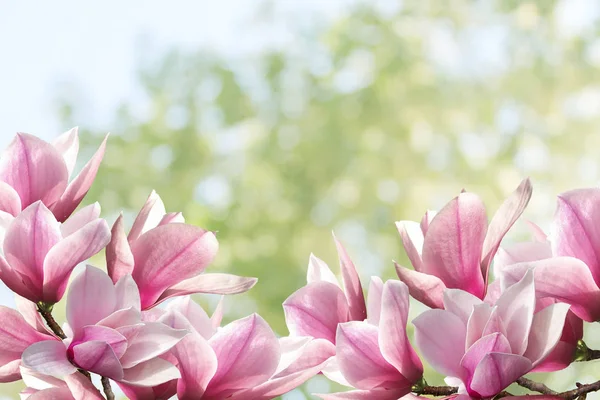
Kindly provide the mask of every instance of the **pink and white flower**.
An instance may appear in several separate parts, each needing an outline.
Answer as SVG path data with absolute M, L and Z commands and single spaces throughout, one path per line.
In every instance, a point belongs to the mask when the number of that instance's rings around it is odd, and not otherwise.
M 163 202 L 156 193 L 152 192 L 136 218 L 129 234 L 126 234 L 122 214 L 115 222 L 112 229 L 112 237 L 106 251 L 108 273 L 115 283 L 125 275 L 131 274 L 140 290 L 142 309 L 147 310 L 172 297 L 196 293 L 234 294 L 245 292 L 256 284 L 256 278 L 247 278 L 223 273 L 201 274 L 213 260 L 218 250 L 218 242 L 214 233 L 191 225 L 185 224 L 181 213 L 166 213 Z
M 107 377 L 113 380 L 135 386 L 152 386 L 166 382 L 179 377 L 179 372 L 173 364 L 159 357 L 181 341 L 188 332 L 180 329 L 174 329 L 158 322 L 142 322 L 139 293 L 133 279 L 129 276 L 122 277 L 115 285 L 106 274 L 99 269 L 89 266 L 72 282 L 67 301 L 67 317 L 68 325 L 64 328 L 68 338 L 63 341 L 50 340 L 34 343 L 23 352 L 22 358 L 23 366 L 42 374 L 62 378 L 76 372 L 78 368 Z
M 475 399 L 490 398 L 499 393 L 520 377 L 536 368 L 555 348 L 561 336 L 569 306 L 563 303 L 551 304 L 536 313 L 535 286 L 533 272 L 529 270 L 522 279 L 505 290 L 493 306 L 489 305 L 470 293 L 455 289 L 447 289 L 444 293 L 444 309 L 429 310 L 418 316 L 413 322 L 415 326 L 415 339 L 423 357 L 439 372 L 447 376 L 447 382 L 452 385 L 458 385 L 460 391 Z

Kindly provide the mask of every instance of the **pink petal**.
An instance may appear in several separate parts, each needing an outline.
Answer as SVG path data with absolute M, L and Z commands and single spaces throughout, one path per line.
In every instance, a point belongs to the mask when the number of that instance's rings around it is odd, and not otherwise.
M 410 386 L 410 382 L 395 368 L 385 360 L 380 351 L 378 339 L 380 329 L 363 321 L 353 321 L 338 325 L 336 340 L 336 356 L 341 372 L 350 384 L 355 388 L 368 390 L 376 388 L 396 388 Z
M 523 262 L 528 262 L 540 260 L 552 257 L 552 250 L 549 242 L 521 242 L 503 248 L 499 248 L 494 261 L 494 274 L 497 278 L 502 274 L 502 270 L 507 266 Z
M 325 262 L 317 257 L 311 253 L 309 260 L 307 271 L 307 284 L 316 281 L 324 281 L 329 282 L 336 285 L 339 285 L 338 281 L 334 274 Z
M 82 374 L 78 372 L 72 374 L 65 377 L 65 381 L 74 399 L 75 400 L 102 400 L 104 399 L 98 390 L 94 387 L 93 383 Z
M 119 279 L 115 286 L 115 291 L 116 299 L 115 310 L 126 309 L 132 308 L 137 310 L 141 310 L 141 307 L 139 291 L 137 286 L 131 275 L 126 275 Z
M 465 346 L 463 346 L 467 349 L 483 336 L 483 333 L 489 321 L 493 311 L 491 307 L 488 304 L 484 303 L 483 304 L 475 305 L 467 323 L 467 330 Z
M 534 367 L 536 366 L 554 349 L 562 335 L 565 319 L 569 310 L 569 305 L 562 303 L 558 303 L 551 305 L 536 313 L 533 319 L 531 330 L 529 336 L 528 345 L 526 350 L 524 356 L 531 360 Z
M 160 358 L 154 358 L 150 360 L 139 364 L 134 367 L 130 368 L 124 370 L 124 376 L 122 382 L 136 386 L 147 387 L 153 387 L 181 377 L 178 369 L 171 363 Z
M 19 295 L 31 301 L 37 302 L 42 300 L 42 291 L 32 281 L 29 277 L 11 268 L 5 259 L 0 254 L 0 280 L 10 289 Z
M 21 379 L 20 367 L 22 363 L 20 358 L 13 360 L 6 363 L 7 364 L 0 365 L 0 383 L 8 383 L 17 381 Z
M 406 329 L 409 307 L 409 295 L 407 286 L 403 283 L 398 281 L 388 280 L 385 284 L 383 290 L 381 310 L 381 320 L 379 326 L 379 344 L 381 353 L 385 360 L 395 367 L 403 376 L 411 382 L 415 382 L 423 375 L 423 367 L 417 355 L 411 345 L 407 336 Z
M 97 171 L 104 155 L 107 140 L 109 135 L 107 134 L 104 139 L 99 148 L 96 152 L 80 172 L 68 185 L 60 198 L 51 208 L 52 211 L 59 221 L 63 222 L 68 218 L 81 202 L 90 188 L 96 176 Z
M 75 166 L 79 149 L 78 127 L 75 127 L 65 132 L 55 139 L 52 143 L 54 147 L 63 158 L 68 171 L 68 176 L 71 175 Z
M 114 311 L 116 302 L 116 296 L 115 289 L 111 280 L 104 272 L 91 266 L 86 266 L 85 270 L 74 279 L 69 291 L 67 299 L 67 307 L 66 312 L 67 320 L 75 335 L 77 335 L 85 325 L 93 325 L 109 315 Z
M 499 393 L 520 377 L 528 372 L 532 367 L 531 362 L 526 358 L 518 355 L 501 353 L 491 353 L 485 355 L 475 370 L 470 387 L 473 391 L 477 392 L 482 398 L 491 397 Z
M 53 335 L 44 323 L 41 316 L 37 310 L 36 304 L 29 300 L 19 295 L 15 295 L 16 308 L 18 311 L 29 325 L 39 332 L 44 334 Z
M 507 332 L 504 321 L 503 321 L 498 307 L 493 307 L 491 313 L 487 322 L 482 332 L 481 331 L 481 336 L 486 336 L 495 333 L 501 333 L 503 336 L 508 337 Z
M 411 296 L 422 303 L 432 308 L 443 308 L 443 293 L 446 288 L 444 282 L 435 276 L 415 271 L 405 268 L 394 262 L 396 271 L 399 279 L 407 285 Z
M 429 210 L 427 210 L 420 223 L 420 227 L 423 235 L 424 235 L 428 232 L 429 226 L 434 217 L 437 215 L 437 211 Z
M 214 330 L 215 330 L 220 327 L 223 317 L 223 311 L 224 305 L 223 307 L 224 296 L 221 296 L 216 308 L 211 316 L 211 324 Z
M 362 287 L 359 276 L 353 263 L 342 244 L 337 239 L 334 234 L 334 239 L 338 253 L 342 276 L 342 280 L 345 294 L 348 301 L 350 319 L 352 320 L 361 321 L 366 319 L 366 309 L 365 300 Z
M 55 245 L 48 253 L 44 261 L 44 301 L 51 303 L 58 302 L 62 297 L 65 291 L 69 276 L 74 268 L 80 263 L 88 259 L 103 249 L 108 243 L 110 239 L 110 232 L 106 221 L 102 219 L 97 219 L 89 223 L 79 230 L 65 238 Z
M 27 400 L 69 400 L 74 399 L 70 392 L 67 388 L 48 388 L 50 389 L 45 389 L 34 393 L 27 397 Z
M 511 345 L 512 353 L 522 355 L 527 347 L 527 340 L 530 330 L 536 303 L 535 295 L 537 290 L 534 284 L 534 275 L 532 271 L 528 271 L 520 281 L 506 289 L 497 302 L 498 311 L 503 322 L 507 333 L 507 337 Z
M 218 364 L 216 355 L 206 340 L 196 333 L 192 333 L 182 340 L 175 348 L 173 352 L 179 363 L 178 367 L 181 373 L 181 379 L 178 380 L 177 387 L 177 394 L 179 399 L 198 399 L 202 397 L 207 387 L 217 370 Z
M 415 341 L 420 350 L 423 357 L 439 372 L 448 376 L 461 377 L 463 372 L 460 363 L 465 350 L 466 330 L 465 325 L 459 317 L 447 311 L 434 309 L 426 311 L 413 320 L 413 324 L 415 327 Z
M 423 249 L 423 263 L 422 272 L 436 276 L 442 280 L 447 287 L 466 290 L 478 297 L 483 298 L 485 290 L 485 282 L 481 272 L 480 263 L 483 243 L 485 238 L 487 226 L 487 218 L 485 208 L 479 197 L 471 193 L 462 193 L 446 205 L 431 222 L 425 238 Z
M 15 189 L 20 198 L 23 209 L 40 199 L 45 205 L 50 206 L 58 200 L 65 189 L 68 181 L 68 172 L 63 158 L 52 145 L 34 136 L 23 133 L 18 133 L 0 159 L 0 180 L 5 182 Z
M 117 358 L 120 358 L 125 352 L 128 346 L 127 339 L 116 330 L 105 326 L 87 326 L 82 329 L 82 332 L 77 341 L 81 342 L 98 341 L 104 342 L 110 345 Z M 71 344 L 72 347 L 75 344 Z
M 133 308 L 123 309 L 119 310 L 100 320 L 97 324 L 115 329 L 127 326 L 139 324 L 142 320 L 142 316 L 140 311 L 132 307 Z
M 481 264 L 482 274 L 487 285 L 488 272 L 494 256 L 500 245 L 503 238 L 525 209 L 532 195 L 532 186 L 529 178 L 525 178 L 520 184 L 514 192 L 505 200 L 492 218 L 488 227 L 487 233 L 484 241 L 481 256 Z
M 39 332 L 27 323 L 20 313 L 7 307 L 0 306 L 0 365 L 16 359 L 20 359 L 24 350 L 34 343 L 51 339 L 52 337 L 46 334 Z
M 484 336 L 477 341 L 470 347 L 461 360 L 461 365 L 465 368 L 469 378 L 473 376 L 477 367 L 484 357 L 490 353 L 511 353 L 510 345 L 506 337 L 500 333 L 495 333 Z
M 44 273 L 43 268 L 44 260 L 51 248 L 61 240 L 60 226 L 50 211 L 40 202 L 36 202 L 28 207 L 16 217 L 7 230 L 4 242 L 4 254 L 12 269 L 29 278 L 36 287 L 31 290 L 40 291 Z
M 488 286 L 484 300 L 484 302 L 490 305 L 494 305 L 500 297 L 502 293 L 502 290 L 501 279 L 497 279 L 490 283 Z
M 22 208 L 21 204 L 21 200 L 18 193 L 8 184 L 0 180 L 0 211 L 3 211 L 13 216 L 17 216 L 21 212 Z
M 422 260 L 421 256 L 423 247 L 424 235 L 419 223 L 411 221 L 398 221 L 396 224 L 397 229 L 401 237 L 405 251 L 415 271 L 421 271 L 422 267 Z
M 597 285 L 600 285 L 600 229 L 597 224 L 600 219 L 600 189 L 593 188 L 570 191 L 559 195 L 553 230 L 552 246 L 554 254 L 558 256 L 571 256 L 581 260 L 587 264 Z
M 482 300 L 468 292 L 457 289 L 445 289 L 443 297 L 444 309 L 451 312 L 460 318 L 466 326 L 475 306 L 482 304 Z
M 550 259 L 529 263 L 517 264 L 510 269 L 518 269 L 525 266 L 534 268 L 536 295 L 540 297 L 550 297 L 566 303 L 571 304 L 571 311 L 584 320 L 590 322 L 600 319 L 600 289 L 595 284 L 589 269 L 582 261 L 569 257 L 556 257 Z
M 69 236 L 71 234 L 82 228 L 87 224 L 100 218 L 101 208 L 98 202 L 94 203 L 84 207 L 73 214 L 61 225 L 61 232 L 63 237 Z
M 170 223 L 185 223 L 185 218 L 184 218 L 182 213 L 180 212 L 170 212 L 172 213 L 167 213 L 163 216 L 158 225 L 162 225 Z
M 382 280 L 378 277 L 372 275 L 367 299 L 367 321 L 372 324 L 377 326 L 379 324 L 381 312 L 381 307 L 383 288 L 383 284 Z
M 206 339 L 208 339 L 214 334 L 215 330 L 208 316 L 202 307 L 195 302 L 188 296 L 184 296 L 175 299 L 167 305 L 166 310 L 171 311 L 177 311 L 188 320 L 193 329 Z
M 223 273 L 210 273 L 208 274 L 203 274 L 187 279 L 175 284 L 163 292 L 152 306 L 154 306 L 171 297 L 182 296 L 199 293 L 216 294 L 233 294 L 244 293 L 253 287 L 257 282 L 257 278 L 243 277 L 235 275 Z
M 66 347 L 61 341 L 53 340 L 49 340 L 35 343 L 30 346 L 23 352 L 22 359 L 23 366 L 34 370 L 43 374 L 58 377 L 63 377 L 77 371 L 76 368 L 68 361 Z
M 164 324 L 158 322 L 154 323 L 150 322 L 146 322 L 139 330 L 133 339 L 129 340 L 129 346 L 126 352 L 120 359 L 124 368 L 130 368 L 140 363 L 147 361 L 160 355 L 166 352 L 176 345 L 189 332 L 185 330 L 174 329 Z
M 73 356 L 73 361 L 81 368 L 88 371 L 117 380 L 123 379 L 123 369 L 113 349 L 110 344 L 99 340 L 94 340 L 81 343 L 74 346 L 71 349 Z
M 533 235 L 535 241 L 544 243 L 548 241 L 548 238 L 545 232 L 536 224 L 531 221 L 525 221 L 528 225 L 530 230 Z
M 217 356 L 218 368 L 206 391 L 207 397 L 226 398 L 229 391 L 250 388 L 264 382 L 275 373 L 280 357 L 280 350 L 278 340 L 269 326 L 260 316 L 254 314 L 248 317 L 235 321 L 222 328 L 210 339 L 209 343 Z
M 128 236 L 128 241 L 134 241 L 149 230 L 159 226 L 161 219 L 165 216 L 166 212 L 164 204 L 158 194 L 153 190 L 150 194 L 135 220 Z
M 194 226 L 183 224 L 167 224 L 153 229 L 139 237 L 132 245 L 132 251 L 135 261 L 133 276 L 140 290 L 143 309 L 149 308 L 166 289 L 182 281 L 200 274 L 213 259 L 218 249 L 218 243 L 213 233 Z
M 318 339 L 309 342 L 303 349 L 302 354 L 298 356 L 293 364 L 264 383 L 244 391 L 234 394 L 230 400 L 241 400 L 250 398 L 254 400 L 266 400 L 274 398 L 288 392 L 301 385 L 309 379 L 319 373 L 327 359 L 331 356 L 335 354 L 335 347 L 329 342 L 324 340 Z
M 310 284 L 298 290 L 285 300 L 283 305 L 287 327 L 292 335 L 299 336 L 310 336 L 316 338 L 322 338 L 334 343 L 337 326 L 340 323 L 348 321 L 349 312 L 346 298 L 339 287 L 330 283 L 323 281 L 318 281 Z
M 318 397 L 325 400 L 394 400 L 406 397 L 405 395 L 410 391 L 410 387 L 399 389 L 395 389 L 387 390 L 383 389 L 363 390 L 354 390 L 330 394 L 317 394 Z
M 123 214 L 121 213 L 113 225 L 111 232 L 111 239 L 106 248 L 106 254 L 107 270 L 109 275 L 115 284 L 121 277 L 131 273 L 132 275 L 134 267 L 134 258 L 125 231 L 123 219 Z

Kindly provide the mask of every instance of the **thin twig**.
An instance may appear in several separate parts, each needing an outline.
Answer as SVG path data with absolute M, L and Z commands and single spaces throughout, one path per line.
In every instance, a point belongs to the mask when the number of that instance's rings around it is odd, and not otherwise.
M 419 395 L 445 396 L 449 396 L 458 392 L 458 387 L 444 386 L 423 386 L 421 387 L 413 387 L 413 393 Z
M 578 383 L 575 385 L 579 388 L 564 392 L 558 394 L 558 396 L 568 400 L 573 400 L 580 397 L 585 397 L 588 393 L 600 390 L 600 381 L 589 384 L 582 384 Z
M 109 378 L 105 377 L 102 377 L 101 380 L 104 392 L 107 400 L 115 400 L 115 396 L 112 390 Z
M 559 392 L 554 391 L 542 383 L 533 381 L 524 377 L 520 377 L 516 382 L 517 384 L 530 390 L 544 394 L 551 395 L 557 395 Z
M 66 339 L 67 337 L 62 329 L 53 317 L 51 313 L 51 309 L 45 308 L 38 304 L 37 308 L 39 313 L 43 317 L 46 322 L 48 326 L 58 337 L 62 339 Z

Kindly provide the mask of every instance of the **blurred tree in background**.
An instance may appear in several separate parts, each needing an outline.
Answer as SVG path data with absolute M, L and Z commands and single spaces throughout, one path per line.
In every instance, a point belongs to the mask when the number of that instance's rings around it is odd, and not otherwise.
M 330 25 L 299 30 L 286 47 L 266 50 L 244 59 L 232 59 L 201 50 L 195 53 L 174 50 L 158 61 L 141 64 L 140 83 L 147 97 L 142 111 L 139 104 L 123 104 L 115 119 L 104 163 L 87 201 L 99 200 L 108 216 L 123 208 L 132 217 L 153 188 L 161 195 L 169 211 L 183 211 L 187 221 L 218 232 L 221 250 L 210 272 L 219 270 L 260 278 L 256 288 L 230 302 L 230 318 L 258 310 L 282 336 L 286 333 L 281 302 L 304 283 L 308 255 L 313 252 L 338 270 L 331 229 L 349 249 L 367 288 L 369 276 L 395 277 L 391 258 L 407 263 L 393 223 L 399 219 L 419 220 L 427 208 L 439 208 L 464 188 L 479 193 L 485 199 L 490 217 L 500 202 L 527 175 L 534 179 L 534 197 L 526 217 L 546 223 L 552 214 L 556 192 L 580 185 L 591 186 L 598 180 L 597 150 L 600 138 L 596 133 L 600 113 L 600 42 L 597 23 L 569 22 L 576 2 L 532 1 L 458 1 L 445 2 L 406 0 L 401 6 L 381 7 L 362 2 Z M 83 125 L 75 100 L 67 98 L 61 109 L 66 123 Z M 104 132 L 85 131 L 84 139 L 91 153 Z M 260 21 L 268 20 L 270 6 L 265 6 Z

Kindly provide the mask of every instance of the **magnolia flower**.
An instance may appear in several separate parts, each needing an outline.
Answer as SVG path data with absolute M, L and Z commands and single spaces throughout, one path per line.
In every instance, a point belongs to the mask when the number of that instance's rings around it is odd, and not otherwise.
M 328 358 L 334 353 L 333 345 L 324 340 L 305 337 L 290 337 L 278 339 L 267 323 L 256 314 L 234 321 L 222 328 L 218 328 L 221 318 L 221 311 L 216 312 L 211 320 L 200 306 L 186 296 L 175 300 L 168 305 L 165 311 L 153 309 L 153 313 L 158 320 L 178 329 L 186 329 L 191 332 L 169 354 L 175 359 L 182 377 L 170 385 L 151 388 L 132 388 L 125 385 L 120 386 L 130 399 L 153 399 L 168 398 L 176 394 L 178 399 L 187 400 L 207 399 L 218 400 L 226 398 L 242 400 L 246 399 L 261 400 L 273 399 L 297 387 L 319 372 Z
M 51 376 L 40 374 L 33 370 L 21 367 L 21 372 L 24 382 L 27 387 L 20 394 L 21 400 L 93 400 L 104 400 L 104 398 L 94 386 L 91 381 L 82 374 L 78 372 L 73 373 L 64 377 L 64 380 L 58 379 Z
M 34 136 L 19 132 L 2 155 L 0 161 L 0 220 L 4 221 L 11 216 L 17 216 L 19 212 L 34 203 L 40 201 L 51 210 L 59 222 L 65 221 L 78 206 L 94 181 L 97 171 L 105 151 L 107 135 L 97 151 L 83 168 L 80 173 L 69 182 L 69 178 L 73 173 L 79 149 L 79 142 L 77 128 L 73 128 L 60 136 L 51 144 Z
M 397 224 L 404 246 L 413 266 L 414 271 L 396 265 L 396 270 L 400 279 L 408 285 L 412 297 L 433 308 L 443 308 L 443 292 L 445 288 L 462 289 L 481 299 L 485 298 L 488 281 L 488 274 L 491 262 L 503 238 L 525 209 L 531 196 L 532 188 L 529 179 L 525 179 L 513 193 L 505 200 L 488 225 L 485 207 L 479 197 L 472 193 L 463 192 L 451 201 L 434 216 L 427 214 L 420 225 L 415 222 L 401 221 Z
M 498 296 L 504 290 L 521 279 L 529 269 L 530 262 L 547 259 L 552 257 L 551 245 L 543 231 L 534 224 L 529 223 L 534 235 L 534 241 L 516 243 L 499 249 L 494 260 L 494 274 L 497 278 L 492 284 Z M 541 363 L 535 368 L 535 372 L 547 372 L 559 370 L 567 367 L 572 362 L 576 352 L 579 340 L 583 338 L 583 320 L 577 316 L 570 310 L 567 315 L 561 338 L 552 353 Z M 548 297 L 538 299 L 536 303 L 536 313 L 551 304 L 556 303 L 556 299 Z M 486 302 L 490 302 L 495 295 L 490 296 L 489 290 Z M 521 264 L 515 269 L 511 266 L 515 264 Z M 538 282 L 536 288 L 539 296 Z
M 363 321 L 367 316 L 365 301 L 360 280 L 355 267 L 341 243 L 334 237 L 339 257 L 342 275 L 342 284 L 341 286 L 333 273 L 324 261 L 311 254 L 309 260 L 307 276 L 307 285 L 298 290 L 288 297 L 283 304 L 287 326 L 292 336 L 307 336 L 325 339 L 335 344 L 337 324 L 352 321 Z
M 552 304 L 535 313 L 536 304 L 533 272 L 528 271 L 522 279 L 505 290 L 495 304 L 491 306 L 468 292 L 449 288 L 444 293 L 444 310 L 436 309 L 427 311 L 417 317 L 413 322 L 415 326 L 415 339 L 423 357 L 439 372 L 447 376 L 447 384 L 459 386 L 459 391 L 475 399 L 488 398 L 495 396 L 520 377 L 534 369 L 551 353 L 560 339 L 569 306 L 563 303 Z
M 390 280 L 383 284 L 379 278 L 372 278 L 369 293 L 369 318 L 364 321 L 353 321 L 340 324 L 337 326 L 335 359 L 343 380 L 336 379 L 334 374 L 327 374 L 329 378 L 357 389 L 352 391 L 319 396 L 326 400 L 349 399 L 363 399 L 394 400 L 409 393 L 413 384 L 421 379 L 423 372 L 422 364 L 409 342 L 406 330 L 409 306 L 409 295 L 407 286 L 402 282 Z
M 42 374 L 62 378 L 75 372 L 78 368 L 107 377 L 116 381 L 139 386 L 151 386 L 166 382 L 179 377 L 179 372 L 174 365 L 159 357 L 173 347 L 188 333 L 184 330 L 178 330 L 156 322 L 143 322 L 141 318 L 139 293 L 133 279 L 129 276 L 122 277 L 115 286 L 108 276 L 102 271 L 88 265 L 84 272 L 75 278 L 70 288 L 67 300 L 67 318 L 68 324 L 64 330 L 68 338 L 63 341 L 51 340 L 38 342 L 30 346 L 23 352 L 22 361 L 24 366 Z
M 171 297 L 195 293 L 233 294 L 245 292 L 255 285 L 257 278 L 247 278 L 223 273 L 201 274 L 214 258 L 218 249 L 218 243 L 214 233 L 191 225 L 185 224 L 181 213 L 172 213 L 166 214 L 163 202 L 156 193 L 152 192 L 133 224 L 130 233 L 126 236 L 122 215 L 118 217 L 112 228 L 112 238 L 106 249 L 107 269 L 112 281 L 116 282 L 123 276 L 131 274 L 140 290 L 142 309 L 149 309 Z
M 4 256 L 0 256 L 0 278 L 11 290 L 35 303 L 42 302 L 50 305 L 58 302 L 63 296 L 71 273 L 77 264 L 86 260 L 104 248 L 110 240 L 110 231 L 105 221 L 97 217 L 95 205 L 82 209 L 80 213 L 74 214 L 72 219 L 61 225 L 49 209 L 40 201 L 36 201 L 19 214 L 8 226 L 3 244 Z
M 558 198 L 558 203 L 550 237 L 550 241 L 553 258 L 540 259 L 525 259 L 525 255 L 531 255 L 532 251 L 530 246 L 520 251 L 516 264 L 502 267 L 501 276 L 509 283 L 521 276 L 524 270 L 533 268 L 535 272 L 536 289 L 538 298 L 551 298 L 571 305 L 571 310 L 579 317 L 588 322 L 600 320 L 600 232 L 597 227 L 600 220 L 600 188 L 574 190 L 561 194 Z

